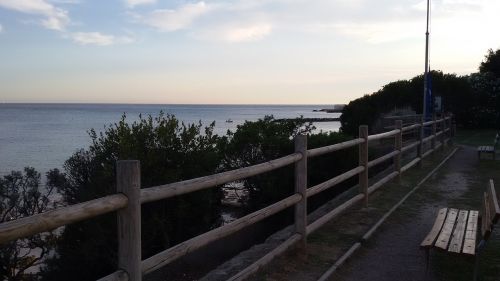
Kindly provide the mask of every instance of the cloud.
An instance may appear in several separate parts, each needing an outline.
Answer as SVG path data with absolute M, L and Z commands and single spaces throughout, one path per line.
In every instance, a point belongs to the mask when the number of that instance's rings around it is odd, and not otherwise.
M 0 7 L 27 14 L 38 15 L 46 18 L 41 21 L 42 25 L 46 28 L 54 30 L 63 31 L 70 21 L 67 11 L 63 9 L 56 7 L 50 3 L 44 0 L 0 0 Z
M 244 25 L 239 24 L 229 25 L 221 27 L 216 27 L 202 31 L 196 36 L 203 39 L 222 41 L 233 43 L 256 41 L 260 40 L 267 36 L 271 33 L 272 29 L 272 25 L 268 23 L 256 23 L 252 24 L 248 24 Z
M 146 16 L 135 15 L 137 19 L 145 24 L 155 28 L 159 30 L 168 32 L 180 30 L 187 28 L 198 18 L 208 12 L 210 8 L 206 3 L 202 1 L 203 2 L 185 4 L 174 10 L 170 9 L 158 9 L 153 11 Z
M 0 34 L 3 30 L 3 27 L 0 23 Z
M 104 46 L 108 46 L 118 44 L 126 44 L 134 42 L 134 38 L 123 36 L 119 37 L 112 35 L 103 34 L 99 32 L 75 32 L 70 35 L 70 38 L 75 42 L 81 45 L 89 45 Z
M 125 0 L 125 4 L 130 8 L 134 8 L 135 6 L 149 4 L 154 4 L 158 1 L 156 0 Z

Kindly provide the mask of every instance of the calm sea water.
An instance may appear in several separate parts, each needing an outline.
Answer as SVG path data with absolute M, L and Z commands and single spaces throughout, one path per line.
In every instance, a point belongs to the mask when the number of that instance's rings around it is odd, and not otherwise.
M 228 129 L 235 131 L 237 125 L 242 123 L 246 120 L 256 120 L 272 113 L 276 118 L 311 117 L 325 118 L 332 117 L 338 117 L 338 114 L 332 114 L 321 112 L 313 112 L 314 109 L 331 108 L 331 105 L 308 105 L 300 106 L 278 105 L 172 105 L 130 105 L 108 104 L 0 104 L 0 175 L 6 174 L 13 170 L 20 170 L 27 166 L 34 167 L 43 174 L 53 168 L 60 168 L 68 157 L 80 148 L 88 148 L 90 141 L 87 131 L 92 128 L 98 131 L 102 131 L 104 126 L 119 121 L 122 114 L 126 113 L 130 121 L 138 119 L 139 114 L 149 114 L 156 116 L 161 111 L 175 115 L 178 119 L 188 123 L 201 121 L 207 125 L 212 121 L 216 122 L 215 133 L 224 135 Z M 322 122 L 314 124 L 319 130 L 328 131 L 337 131 L 341 125 L 337 122 Z M 234 123 L 227 123 L 226 119 L 231 119 Z

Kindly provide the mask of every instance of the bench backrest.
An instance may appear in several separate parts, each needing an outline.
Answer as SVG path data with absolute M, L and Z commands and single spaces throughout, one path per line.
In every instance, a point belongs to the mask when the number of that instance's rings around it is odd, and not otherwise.
M 493 227 L 498 221 L 500 217 L 500 209 L 498 201 L 498 197 L 495 190 L 494 183 L 492 179 L 490 179 L 488 185 L 486 192 L 484 193 L 483 202 L 482 216 L 481 223 L 481 229 L 484 241 L 488 239 L 491 233 Z

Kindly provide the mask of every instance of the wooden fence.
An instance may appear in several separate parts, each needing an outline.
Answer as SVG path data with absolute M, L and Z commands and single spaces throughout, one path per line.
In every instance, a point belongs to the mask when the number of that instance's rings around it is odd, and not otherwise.
M 292 206 L 295 208 L 295 233 L 276 248 L 248 267 L 228 280 L 242 280 L 285 251 L 292 245 L 298 245 L 305 249 L 307 236 L 354 204 L 361 202 L 367 206 L 371 194 L 389 181 L 397 177 L 451 139 L 454 134 L 454 127 L 451 116 L 447 116 L 438 120 L 434 117 L 432 121 L 418 123 L 404 127 L 401 120 L 396 120 L 394 130 L 374 135 L 369 135 L 367 126 L 359 126 L 359 138 L 337 144 L 307 150 L 307 136 L 301 134 L 295 138 L 295 153 L 260 164 L 212 175 L 169 184 L 141 189 L 140 170 L 140 162 L 135 160 L 117 161 L 117 194 L 107 196 L 97 199 L 0 224 L 0 244 L 35 234 L 52 230 L 62 226 L 116 211 L 118 219 L 118 270 L 99 280 L 141 280 L 144 275 L 160 268 L 183 256 L 219 239 L 227 236 Z M 144 260 L 141 259 L 141 204 L 168 198 L 218 186 L 271 171 L 291 164 L 295 164 L 295 193 L 289 197 L 218 228 L 214 229 L 176 245 Z M 307 163 L 308 159 L 355 146 L 359 147 L 359 165 L 344 173 L 312 187 L 307 187 Z M 309 224 L 307 220 L 307 198 L 326 190 L 354 176 L 359 176 L 360 193 L 351 198 L 320 218 Z M 391 137 L 395 139 L 394 150 L 378 158 L 368 161 L 369 142 Z M 393 158 L 394 170 L 369 186 L 368 169 Z M 403 133 L 417 130 L 417 140 L 403 145 Z M 402 166 L 401 158 L 403 154 L 416 148 L 417 154 L 406 165 Z M 424 127 L 429 127 L 429 136 L 424 136 Z M 426 152 L 423 145 L 430 142 L 430 147 Z

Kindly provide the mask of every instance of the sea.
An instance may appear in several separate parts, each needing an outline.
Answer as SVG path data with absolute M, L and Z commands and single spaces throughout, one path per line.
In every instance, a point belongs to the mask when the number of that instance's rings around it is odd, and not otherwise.
M 200 121 L 206 126 L 215 120 L 215 134 L 225 135 L 228 130 L 236 131 L 237 125 L 243 124 L 246 120 L 255 121 L 267 115 L 272 115 L 276 118 L 293 118 L 302 116 L 306 118 L 330 118 L 339 117 L 339 113 L 314 112 L 313 110 L 328 108 L 333 108 L 333 105 L 188 105 L 156 104 L 152 105 L 140 104 L 26 104 L 0 103 L 0 177 L 7 174 L 14 170 L 21 170 L 27 166 L 33 167 L 43 175 L 52 168 L 62 168 L 64 163 L 77 149 L 86 148 L 92 143 L 87 131 L 94 129 L 98 132 L 102 131 L 111 124 L 118 122 L 123 114 L 127 115 L 127 120 L 131 122 L 138 119 L 140 114 L 156 116 L 162 111 L 166 114 L 172 114 L 185 123 L 196 123 Z M 322 131 L 327 132 L 338 131 L 340 127 L 340 122 L 315 122 L 316 132 Z

